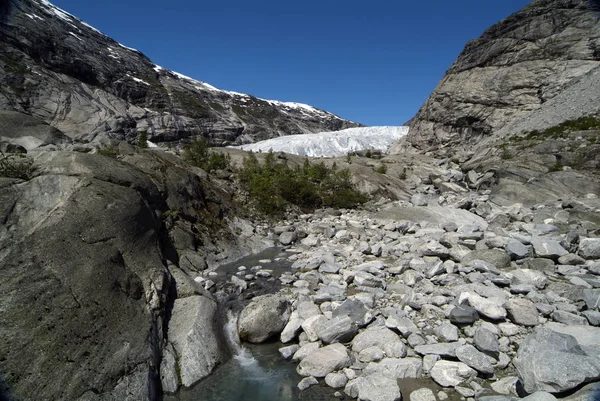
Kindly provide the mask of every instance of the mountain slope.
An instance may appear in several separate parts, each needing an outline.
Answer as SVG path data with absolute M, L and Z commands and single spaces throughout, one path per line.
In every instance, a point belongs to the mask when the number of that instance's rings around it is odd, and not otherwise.
M 215 144 L 241 144 L 283 135 L 300 134 L 341 129 L 360 125 L 304 104 L 270 101 L 243 94 L 220 90 L 210 85 L 164 69 L 156 65 L 140 52 L 122 45 L 77 18 L 54 6 L 45 0 L 0 0 L 0 109 L 12 110 L 30 114 L 47 122 L 72 137 L 88 140 L 94 140 L 98 135 L 121 139 L 133 139 L 145 131 L 153 142 L 175 141 L 193 135 L 203 134 L 210 136 Z
M 600 0 L 534 0 L 531 4 L 485 31 L 480 38 L 470 41 L 412 121 L 407 139 L 411 145 L 421 149 L 448 147 L 454 144 L 473 144 L 517 119 L 525 120 L 530 113 L 541 108 L 549 101 L 585 76 L 600 67 Z M 600 110 L 599 105 L 579 111 L 580 115 Z M 391 151 L 398 152 L 401 148 L 397 146 Z
M 345 156 L 348 152 L 352 152 L 370 149 L 374 150 L 385 151 L 395 142 L 408 133 L 408 127 L 371 127 L 351 128 L 340 131 L 301 135 L 295 135 L 275 138 L 251 144 L 239 146 L 242 150 L 258 152 L 266 152 L 270 150 L 303 156 L 316 157 L 334 157 Z

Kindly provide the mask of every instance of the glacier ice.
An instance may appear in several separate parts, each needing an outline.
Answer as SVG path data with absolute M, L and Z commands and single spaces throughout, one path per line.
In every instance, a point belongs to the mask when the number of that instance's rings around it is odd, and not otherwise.
M 303 156 L 316 157 L 340 157 L 352 152 L 370 149 L 373 150 L 386 151 L 390 146 L 408 133 L 408 126 L 377 126 L 373 127 L 367 127 L 351 128 L 339 131 L 310 134 L 284 136 L 254 143 L 233 147 L 241 150 L 257 152 L 266 152 L 270 150 Z

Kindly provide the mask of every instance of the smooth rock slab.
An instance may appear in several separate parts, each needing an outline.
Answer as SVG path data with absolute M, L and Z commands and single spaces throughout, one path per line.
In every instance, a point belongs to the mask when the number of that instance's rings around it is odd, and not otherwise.
M 402 399 L 399 387 L 396 380 L 381 376 L 371 375 L 369 376 L 362 376 L 348 382 L 344 390 L 347 395 L 353 398 L 356 398 L 362 401 L 399 401 Z
M 556 332 L 547 328 L 537 327 L 533 333 L 526 337 L 519 348 L 517 355 L 513 361 L 525 391 L 531 393 L 538 391 L 545 391 L 551 393 L 558 393 L 570 390 L 584 383 L 600 380 L 600 360 L 596 357 L 588 355 L 573 336 Z
M 476 371 L 465 364 L 461 362 L 456 362 L 441 360 L 436 362 L 430 372 L 431 378 L 438 384 L 443 387 L 453 387 L 461 384 L 468 380 L 473 378 L 477 375 Z
M 217 314 L 217 302 L 204 296 L 194 296 L 175 300 L 172 315 L 169 326 L 169 341 L 173 344 L 177 357 L 181 382 L 184 386 L 188 387 L 210 374 L 216 365 L 224 359 L 222 352 L 225 347 L 224 341 L 220 340 L 217 334 L 219 332 Z
M 345 346 L 341 344 L 336 343 L 316 350 L 312 352 L 301 361 L 297 369 L 298 373 L 303 376 L 313 376 L 318 378 L 327 376 L 331 372 L 339 370 L 350 365 L 350 359 Z

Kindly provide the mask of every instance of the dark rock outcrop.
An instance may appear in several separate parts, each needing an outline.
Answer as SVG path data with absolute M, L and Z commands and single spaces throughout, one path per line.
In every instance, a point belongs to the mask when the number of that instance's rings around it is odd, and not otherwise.
M 192 280 L 206 265 L 205 261 L 240 256 L 244 235 L 232 233 L 230 196 L 214 179 L 209 183 L 201 170 L 187 167 L 176 157 L 159 151 L 141 151 L 122 143 L 117 158 L 62 150 L 64 135 L 32 117 L 11 115 L 12 120 L 27 121 L 25 125 L 11 127 L 11 141 L 19 142 L 21 135 L 36 143 L 46 139 L 48 150 L 31 150 L 25 156 L 34 160 L 29 180 L 0 176 L 0 345 L 0 396 L 13 400 L 155 400 L 163 392 L 162 383 L 190 385 L 205 376 L 226 357 L 227 349 L 215 319 L 215 300 Z M 192 345 L 196 339 L 187 334 L 191 327 L 202 339 L 204 348 Z M 191 304 L 181 313 L 180 304 Z M 166 354 L 173 363 L 164 363 Z
M 59 129 L 70 137 L 90 140 L 107 134 L 110 138 L 133 140 L 142 132 L 146 132 L 149 140 L 157 142 L 177 141 L 193 135 L 203 135 L 211 138 L 215 144 L 237 144 L 270 138 L 275 136 L 337 130 L 359 125 L 327 112 L 305 105 L 264 100 L 252 96 L 219 90 L 205 83 L 188 78 L 157 66 L 139 51 L 125 47 L 73 16 L 42 0 L 2 0 L 0 24 L 0 109 L 11 110 L 33 115 Z
M 511 122 L 529 115 L 594 71 L 600 66 L 600 3 L 596 0 L 534 0 L 531 4 L 485 31 L 480 38 L 470 41 L 412 121 L 407 139 L 410 144 L 420 149 L 436 149 L 461 144 L 472 145 L 494 133 Z M 571 119 L 600 111 L 599 102 L 584 103 L 571 101 L 568 108 L 576 112 L 567 118 Z M 401 151 L 402 146 L 398 145 L 391 149 L 392 153 Z

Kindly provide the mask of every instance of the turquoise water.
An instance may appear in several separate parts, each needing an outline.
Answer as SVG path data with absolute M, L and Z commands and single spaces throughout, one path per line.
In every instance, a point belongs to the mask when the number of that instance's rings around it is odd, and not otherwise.
M 278 353 L 278 344 L 245 345 L 240 354 L 218 368 L 212 375 L 193 387 L 181 390 L 176 396 L 165 397 L 165 401 L 296 401 L 300 400 L 311 401 L 336 400 L 333 396 L 334 390 L 321 386 L 315 386 L 301 393 L 297 388 L 298 382 L 303 378 L 296 373 L 296 364 L 289 362 L 283 361 Z

